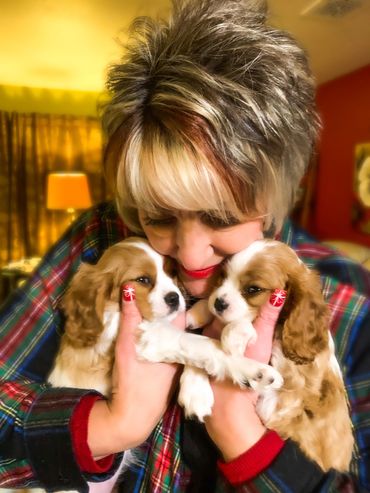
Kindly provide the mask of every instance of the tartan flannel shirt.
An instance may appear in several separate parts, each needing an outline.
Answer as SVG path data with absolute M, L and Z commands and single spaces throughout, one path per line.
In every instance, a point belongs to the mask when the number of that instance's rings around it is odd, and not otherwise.
M 80 262 L 95 263 L 106 248 L 130 234 L 119 218 L 113 204 L 103 204 L 86 212 L 69 228 L 61 239 L 48 253 L 32 276 L 0 310 L 0 488 L 43 487 L 50 491 L 76 489 L 82 492 L 87 492 L 87 480 L 98 481 L 109 478 L 114 472 L 120 459 L 119 453 L 111 470 L 106 474 L 92 475 L 81 472 L 74 456 L 69 424 L 75 407 L 84 395 L 97 393 L 89 390 L 51 388 L 44 382 L 53 362 L 63 328 L 63 316 L 57 306 Z M 208 456 L 216 458 L 209 442 L 203 441 L 204 450 L 194 450 L 198 446 L 192 430 L 193 423 L 184 420 L 181 410 L 175 402 L 171 404 L 162 419 L 146 442 L 137 449 L 135 465 L 123 475 L 119 491 L 132 492 L 162 492 L 205 491 L 278 492 L 331 492 L 370 491 L 370 307 L 368 297 L 370 293 L 370 274 L 356 263 L 319 244 L 287 221 L 279 238 L 293 247 L 304 262 L 321 273 L 324 294 L 331 311 L 331 329 L 336 345 L 337 355 L 343 371 L 350 404 L 356 445 L 350 474 L 341 474 L 334 471 L 323 474 L 317 466 L 306 458 L 294 442 L 287 440 L 282 450 L 270 466 L 252 480 L 234 490 L 217 470 L 214 460 L 195 470 L 193 464 Z M 207 468 L 211 471 L 212 483 L 194 480 Z M 189 439 L 194 441 L 190 448 L 195 460 L 189 462 Z

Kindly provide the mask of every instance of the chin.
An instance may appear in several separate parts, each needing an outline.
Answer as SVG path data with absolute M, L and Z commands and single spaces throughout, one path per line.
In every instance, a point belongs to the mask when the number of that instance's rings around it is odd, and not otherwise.
M 214 279 L 210 278 L 206 279 L 198 279 L 190 280 L 188 279 L 182 282 L 187 292 L 193 296 L 199 298 L 206 298 L 211 293 L 214 288 L 213 280 Z

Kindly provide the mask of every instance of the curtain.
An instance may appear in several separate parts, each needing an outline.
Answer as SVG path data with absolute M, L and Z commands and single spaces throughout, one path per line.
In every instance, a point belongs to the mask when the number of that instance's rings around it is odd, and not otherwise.
M 0 111 L 0 266 L 14 260 L 43 255 L 51 244 L 59 237 L 69 222 L 67 214 L 62 211 L 51 211 L 46 209 L 46 183 L 48 172 L 81 171 L 87 173 L 93 204 L 107 199 L 108 195 L 102 171 L 102 137 L 99 119 L 91 117 L 12 113 Z

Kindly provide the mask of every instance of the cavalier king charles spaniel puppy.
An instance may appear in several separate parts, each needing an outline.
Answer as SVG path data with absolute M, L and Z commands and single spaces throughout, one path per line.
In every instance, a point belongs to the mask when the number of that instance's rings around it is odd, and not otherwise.
M 268 387 L 260 392 L 257 404 L 257 412 L 266 426 L 277 431 L 285 439 L 290 438 L 298 443 L 303 451 L 325 471 L 331 468 L 341 471 L 348 471 L 354 443 L 346 393 L 340 368 L 336 358 L 333 340 L 328 329 L 330 314 L 322 296 L 319 276 L 307 268 L 292 249 L 279 241 L 261 239 L 235 255 L 226 263 L 217 288 L 213 292 L 208 301 L 208 307 L 211 313 L 225 324 L 221 334 L 221 347 L 226 353 L 242 355 L 247 344 L 253 343 L 257 336 L 252 324 L 260 308 L 277 289 L 286 299 L 275 329 L 271 365 L 282 375 L 284 383 L 280 388 Z M 201 419 L 212 411 L 213 397 L 207 375 L 199 369 L 187 366 L 182 374 L 179 401 L 184 407 L 187 415 L 194 415 Z
M 61 303 L 61 307 L 66 317 L 65 328 L 53 369 L 48 378 L 49 382 L 55 386 L 65 386 L 96 390 L 107 396 L 111 390 L 111 378 L 114 360 L 114 344 L 119 327 L 120 305 L 123 285 L 130 283 L 135 289 L 136 301 L 142 315 L 147 320 L 157 319 L 171 321 L 181 312 L 185 310 L 185 301 L 178 288 L 166 273 L 163 258 L 154 252 L 144 240 L 136 238 L 130 238 L 114 245 L 105 251 L 95 266 L 83 262 L 74 276 Z

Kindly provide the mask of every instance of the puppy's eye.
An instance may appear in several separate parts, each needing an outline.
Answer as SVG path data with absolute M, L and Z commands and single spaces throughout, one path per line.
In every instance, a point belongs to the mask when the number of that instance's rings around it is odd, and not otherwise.
M 141 284 L 146 285 L 152 285 L 152 279 L 148 276 L 143 276 L 136 278 L 135 281 Z
M 257 286 L 251 285 L 253 286 L 248 286 L 244 289 L 244 293 L 250 295 L 254 295 L 259 293 L 263 291 L 263 289 Z

